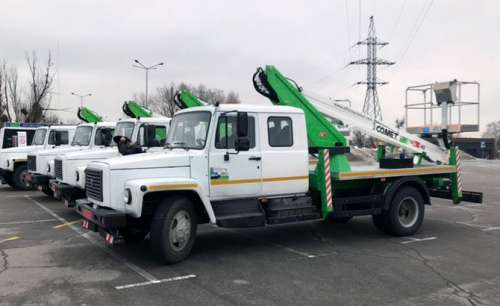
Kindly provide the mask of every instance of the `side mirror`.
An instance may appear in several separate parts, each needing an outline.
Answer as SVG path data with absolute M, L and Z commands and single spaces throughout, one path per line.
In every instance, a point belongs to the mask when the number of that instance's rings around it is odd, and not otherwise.
M 237 134 L 238 138 L 246 138 L 248 134 L 248 114 L 245 112 L 238 112 L 237 115 Z
M 238 151 L 248 151 L 250 148 L 250 140 L 246 137 L 238 137 L 235 142 L 235 150 Z

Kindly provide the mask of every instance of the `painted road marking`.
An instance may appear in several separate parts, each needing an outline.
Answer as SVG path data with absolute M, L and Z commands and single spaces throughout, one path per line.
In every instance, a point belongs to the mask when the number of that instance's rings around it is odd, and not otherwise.
M 150 285 L 176 281 L 189 279 L 194 278 L 196 278 L 196 275 L 192 274 L 189 275 L 181 276 L 163 279 L 138 283 L 116 286 L 115 289 L 120 290 Z
M 411 240 L 404 241 L 400 243 L 402 244 L 407 244 L 412 243 L 426 241 L 435 240 L 438 238 L 433 236 L 434 237 L 418 238 L 408 237 L 406 238 Z
M 94 238 L 87 233 L 83 232 L 80 228 L 72 224 L 68 225 L 73 231 L 79 234 L 84 238 L 88 240 L 92 244 L 98 247 L 112 257 L 118 261 L 122 263 L 130 269 L 138 274 L 150 282 L 157 281 L 159 280 L 156 277 L 134 264 L 128 261 L 124 258 L 115 252 L 108 248 L 102 243 L 99 242 Z M 62 223 L 68 223 L 68 220 L 64 219 L 41 203 L 37 201 L 29 196 L 25 196 L 25 198 L 30 200 L 36 205 Z
M 80 222 L 84 220 L 83 219 L 79 219 L 77 220 L 76 220 L 65 223 L 54 226 L 52 227 L 55 229 L 57 229 L 69 226 Z
M 500 230 L 500 227 L 489 227 L 482 229 L 482 231 L 491 231 Z
M 5 238 L 7 239 L 0 240 L 0 243 L 3 243 L 4 242 L 16 240 L 22 238 L 18 236 L 12 236 L 14 237 Z
M 41 220 L 31 220 L 17 221 L 5 222 L 1 222 L 0 225 L 11 225 L 24 224 L 41 223 L 48 222 L 52 222 L 59 221 L 56 219 L 43 219 Z

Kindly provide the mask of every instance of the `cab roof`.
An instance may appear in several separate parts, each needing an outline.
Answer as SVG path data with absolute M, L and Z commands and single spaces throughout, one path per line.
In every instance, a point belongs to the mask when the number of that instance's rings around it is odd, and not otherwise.
M 171 119 L 172 118 L 164 117 L 145 117 L 137 119 L 135 118 L 129 118 L 120 120 L 119 122 L 131 122 L 135 123 L 136 122 L 155 123 L 169 123 Z
M 54 126 L 50 126 L 49 128 L 55 130 L 67 130 L 76 129 L 76 126 L 72 125 L 52 125 Z
M 300 114 L 304 112 L 300 109 L 295 107 L 286 106 L 270 105 L 244 104 L 221 104 L 217 107 L 212 105 L 206 106 L 202 106 L 190 108 L 179 111 L 179 113 L 194 111 L 213 111 L 215 110 L 219 112 L 237 111 L 259 113 L 296 113 Z
M 78 126 L 95 126 L 95 125 L 99 127 L 114 127 L 116 124 L 116 122 L 100 122 L 96 123 L 83 123 Z

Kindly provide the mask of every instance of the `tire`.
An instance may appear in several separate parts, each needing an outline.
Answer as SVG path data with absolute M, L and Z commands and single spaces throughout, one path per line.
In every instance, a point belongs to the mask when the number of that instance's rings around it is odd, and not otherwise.
M 27 173 L 27 164 L 23 164 L 16 167 L 13 173 L 12 180 L 13 187 L 18 190 L 30 190 L 32 189 L 26 186 L 25 177 Z
M 395 236 L 405 236 L 414 235 L 422 225 L 425 213 L 425 209 L 421 193 L 416 189 L 412 187 L 404 187 L 398 191 L 391 201 L 391 205 L 389 211 L 382 215 L 373 217 L 375 225 L 385 232 Z
M 178 196 L 174 196 L 164 200 L 156 210 L 152 220 L 151 231 L 151 240 L 153 251 L 164 261 L 168 264 L 173 264 L 181 261 L 188 257 L 194 245 L 195 241 L 197 226 L 197 215 L 195 211 L 193 203 L 187 198 Z
M 333 216 L 329 218 L 328 221 L 332 223 L 343 224 L 347 223 L 353 218 L 352 216 L 342 217 L 335 217 Z

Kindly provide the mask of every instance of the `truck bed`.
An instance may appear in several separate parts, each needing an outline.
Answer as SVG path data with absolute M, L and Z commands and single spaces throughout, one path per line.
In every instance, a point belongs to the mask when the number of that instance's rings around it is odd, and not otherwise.
M 375 178 L 394 177 L 401 176 L 441 174 L 447 174 L 456 172 L 456 167 L 447 165 L 418 165 L 411 168 L 381 169 L 378 164 L 366 165 L 359 165 L 353 164 L 350 172 L 333 172 L 332 175 L 335 180 L 347 180 L 368 179 Z

